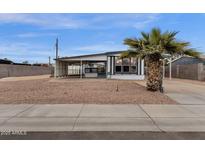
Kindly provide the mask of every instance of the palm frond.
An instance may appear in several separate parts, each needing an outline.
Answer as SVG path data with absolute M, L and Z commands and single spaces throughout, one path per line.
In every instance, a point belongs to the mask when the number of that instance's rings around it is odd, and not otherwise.
M 178 31 L 167 31 L 162 33 L 160 29 L 158 28 L 153 28 L 150 32 L 150 33 L 141 32 L 142 37 L 138 38 L 128 38 L 124 40 L 124 44 L 128 45 L 130 48 L 131 49 L 135 49 L 133 50 L 127 51 L 124 56 L 130 56 L 128 57 L 135 56 L 145 57 L 146 55 L 150 55 L 154 54 L 155 55 L 169 54 L 174 55 L 178 54 L 182 55 L 185 54 L 190 55 L 195 57 L 199 57 L 200 53 L 189 47 L 191 46 L 190 42 L 178 41 L 176 38 L 177 33 L 178 35 Z M 159 58 L 161 57 L 163 56 L 159 56 Z M 135 51 L 134 53 L 132 52 Z
M 191 57 L 199 58 L 201 54 L 201 53 L 196 50 L 196 49 L 191 48 L 184 51 L 185 56 L 186 55 L 193 56 Z
M 137 57 L 138 54 L 139 56 L 139 52 L 129 50 L 127 51 L 126 51 L 122 53 L 121 52 L 120 58 L 124 58 Z
M 141 34 L 143 38 L 145 41 L 149 41 L 149 33 L 141 32 Z
M 129 46 L 133 48 L 138 48 L 139 45 L 138 40 L 133 38 L 134 39 L 128 38 L 124 40 L 124 44 Z

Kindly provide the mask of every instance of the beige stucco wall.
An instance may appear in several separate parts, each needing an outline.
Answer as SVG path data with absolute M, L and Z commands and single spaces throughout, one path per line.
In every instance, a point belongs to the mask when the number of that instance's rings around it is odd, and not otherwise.
M 178 65 L 172 65 L 172 77 L 175 78 L 189 79 L 196 80 L 205 81 L 205 65 L 202 64 L 204 63 L 197 63 L 199 64 L 194 64 Z M 169 66 L 167 66 L 165 72 L 165 76 L 168 77 L 169 77 Z
M 52 68 L 53 67 L 37 66 L 30 66 L 20 65 L 4 64 L 0 64 L 0 78 L 6 77 L 10 77 L 27 76 L 38 75 L 51 74 Z

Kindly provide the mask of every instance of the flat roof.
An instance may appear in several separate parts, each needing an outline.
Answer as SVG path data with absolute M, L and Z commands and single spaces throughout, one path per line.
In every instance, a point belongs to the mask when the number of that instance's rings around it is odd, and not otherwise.
M 114 51 L 99 53 L 93 54 L 89 54 L 76 56 L 72 56 L 66 57 L 68 56 L 65 57 L 61 57 L 57 59 L 59 60 L 67 59 L 78 58 L 84 57 L 95 56 L 107 55 L 118 54 L 124 52 L 125 52 L 125 50 L 123 51 Z M 54 60 L 56 60 L 55 58 Z

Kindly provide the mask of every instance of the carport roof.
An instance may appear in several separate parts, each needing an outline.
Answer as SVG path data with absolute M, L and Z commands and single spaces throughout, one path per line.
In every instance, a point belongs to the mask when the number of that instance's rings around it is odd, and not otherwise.
M 179 65 L 194 64 L 201 63 L 205 64 L 205 59 L 201 58 L 197 58 L 188 56 L 182 56 L 184 57 L 179 57 L 181 58 L 177 59 L 171 63 Z
M 105 55 L 109 56 L 107 55 L 118 54 L 126 51 L 112 51 L 110 52 L 99 53 L 93 54 L 89 54 L 76 56 L 72 56 L 66 57 L 68 56 L 59 58 L 57 59 L 59 60 L 69 59 L 78 58 L 91 56 L 98 56 Z M 56 60 L 55 58 L 54 60 Z

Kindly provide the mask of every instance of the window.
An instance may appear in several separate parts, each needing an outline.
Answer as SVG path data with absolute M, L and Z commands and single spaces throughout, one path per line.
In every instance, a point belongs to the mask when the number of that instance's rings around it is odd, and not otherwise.
M 137 62 L 138 62 L 136 57 L 128 58 L 124 58 L 120 59 L 120 57 L 115 57 L 115 72 L 117 73 L 124 74 L 122 73 L 127 74 L 136 74 L 137 72 Z
M 122 65 L 122 59 L 118 58 L 120 57 L 115 57 L 115 65 L 119 65 L 117 66 Z
M 122 62 L 124 66 L 125 65 L 130 65 L 130 58 L 123 58 Z
M 129 72 L 129 66 L 123 66 L 123 72 Z
M 97 73 L 97 68 L 85 68 L 85 73 Z
M 98 67 L 97 70 L 98 68 L 98 73 L 105 73 L 105 67 Z
M 135 58 L 131 58 L 131 66 L 136 66 L 137 62 L 137 59 Z
M 119 73 L 121 72 L 121 66 L 116 66 L 116 72 Z
M 85 68 L 85 73 L 90 73 L 90 69 L 89 68 Z
M 130 73 L 136 73 L 136 66 L 131 66 L 130 69 Z
M 97 73 L 97 68 L 91 68 L 91 73 Z

